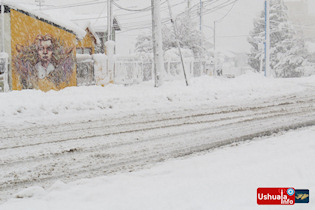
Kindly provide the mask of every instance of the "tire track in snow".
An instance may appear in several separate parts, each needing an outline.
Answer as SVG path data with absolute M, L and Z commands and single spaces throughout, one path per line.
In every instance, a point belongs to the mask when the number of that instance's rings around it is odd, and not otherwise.
M 68 181 L 128 170 L 133 170 L 165 160 L 207 150 L 231 143 L 249 139 L 259 136 L 268 135 L 284 130 L 315 124 L 314 94 L 309 96 L 278 99 L 274 102 L 267 102 L 258 106 L 234 107 L 230 111 L 228 107 L 218 108 L 218 112 L 209 112 L 203 113 L 205 109 L 189 112 L 178 112 L 170 119 L 159 117 L 155 120 L 145 121 L 153 116 L 145 117 L 145 120 L 138 118 L 138 122 L 125 123 L 125 129 L 120 128 L 122 132 L 101 133 L 97 136 L 86 136 L 82 139 L 66 138 L 62 141 L 57 141 L 65 134 L 73 134 L 75 130 L 83 129 L 82 125 L 88 125 L 88 122 L 81 122 L 76 124 L 79 128 L 57 133 L 53 138 L 58 138 L 54 143 L 44 138 L 52 131 L 46 133 L 38 132 L 33 127 L 35 133 L 25 137 L 28 141 L 37 136 L 41 144 L 33 145 L 26 144 L 1 150 L 0 161 L 4 163 L 0 165 L 0 197 L 5 199 L 22 188 L 35 184 L 47 186 L 57 179 Z M 85 128 L 91 132 L 105 129 L 101 126 L 94 126 Z M 39 148 L 48 151 L 54 144 L 56 150 L 46 153 L 34 152 Z M 17 135 L 17 137 L 11 136 L 9 141 L 14 145 L 14 141 L 19 141 L 22 135 Z M 20 156 L 15 159 L 9 155 L 5 157 L 3 153 L 13 154 L 15 150 Z M 95 145 L 88 143 L 95 139 L 100 139 Z M 142 125 L 148 129 L 138 129 L 136 125 Z M 33 151 L 32 158 L 27 151 Z M 19 132 L 18 128 L 9 130 Z M 134 129 L 127 130 L 128 126 Z M 46 128 L 38 127 L 44 131 Z M 108 128 L 118 125 L 114 124 Z

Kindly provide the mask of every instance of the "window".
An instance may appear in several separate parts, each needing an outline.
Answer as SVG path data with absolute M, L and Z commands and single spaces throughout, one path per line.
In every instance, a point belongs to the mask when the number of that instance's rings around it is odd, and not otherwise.
M 92 53 L 92 48 L 76 48 L 76 53 L 79 54 L 87 54 L 91 55 Z
M 83 54 L 83 48 L 76 48 L 76 53 L 79 54 Z
M 92 52 L 92 49 L 90 48 L 84 48 L 84 53 L 82 54 L 90 54 L 91 56 Z

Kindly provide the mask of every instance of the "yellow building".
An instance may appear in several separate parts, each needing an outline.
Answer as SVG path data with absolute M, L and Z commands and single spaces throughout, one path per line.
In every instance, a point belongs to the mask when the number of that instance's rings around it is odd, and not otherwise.
M 5 47 L 6 51 L 9 55 L 9 82 L 11 90 L 34 89 L 39 89 L 44 91 L 53 90 L 59 90 L 66 87 L 72 86 L 76 86 L 76 52 L 77 38 L 82 38 L 85 34 L 84 30 L 75 27 L 71 25 L 61 24 L 48 17 L 44 17 L 30 12 L 25 9 L 21 9 L 14 5 L 5 5 L 5 32 L 6 36 Z M 88 40 L 85 42 L 88 44 Z
M 91 27 L 92 26 L 87 26 L 85 30 L 86 32 L 86 34 L 84 38 L 80 41 L 78 41 L 78 43 L 76 47 L 76 53 L 79 54 L 88 54 L 90 55 L 95 54 L 95 50 L 97 45 L 100 45 L 100 41 L 98 37 Z

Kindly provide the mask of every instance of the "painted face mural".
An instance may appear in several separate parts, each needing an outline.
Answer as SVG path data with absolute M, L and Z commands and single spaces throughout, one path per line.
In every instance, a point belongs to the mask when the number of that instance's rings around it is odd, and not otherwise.
M 51 36 L 49 35 L 43 36 L 39 35 L 36 39 L 36 45 L 39 62 L 35 65 L 35 69 L 37 70 L 38 77 L 39 79 L 43 79 L 49 76 L 50 72 L 54 71 L 55 69 L 54 65 L 51 62 L 53 51 L 54 46 L 53 45 L 53 40 Z
M 74 70 L 74 62 L 72 54 L 72 49 L 64 47 L 63 43 L 49 34 L 43 35 L 36 35 L 35 41 L 27 46 L 16 45 L 16 48 L 18 53 L 15 59 L 15 66 L 19 77 L 19 81 L 23 89 L 28 89 L 32 88 L 44 90 L 54 89 L 56 90 L 60 89 L 60 85 L 65 86 L 69 82 Z

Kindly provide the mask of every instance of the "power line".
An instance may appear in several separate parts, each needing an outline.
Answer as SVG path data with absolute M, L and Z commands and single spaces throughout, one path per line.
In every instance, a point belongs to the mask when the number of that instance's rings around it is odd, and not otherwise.
M 146 14 L 148 15 L 137 16 L 133 18 L 127 18 L 128 22 L 124 23 L 121 20 L 120 23 L 121 25 L 128 24 L 128 26 L 124 26 L 124 29 L 128 29 L 123 31 L 129 31 L 134 30 L 143 29 L 147 28 L 152 27 L 152 24 L 150 20 L 140 21 L 131 22 L 128 20 L 133 19 L 139 19 L 145 17 L 149 17 L 150 15 L 151 14 Z M 173 7 L 181 5 L 186 2 L 182 2 L 182 1 L 178 3 L 172 6 L 175 6 Z M 169 8 L 165 7 L 167 8 L 162 8 L 161 11 L 162 12 L 166 11 Z M 161 21 L 164 23 L 167 23 L 167 18 L 165 18 Z M 139 12 L 135 12 L 137 13 L 132 13 L 135 14 L 139 14 Z M 119 13 L 116 17 L 120 17 Z M 162 4 L 166 2 L 165 0 Z
M 228 6 L 234 3 L 239 0 L 229 0 L 217 5 L 209 10 L 208 8 L 208 11 L 214 12 L 218 10 L 223 8 L 224 7 Z M 124 33 L 124 32 L 136 30 L 143 29 L 151 27 L 151 24 L 144 25 L 140 23 L 141 24 L 133 26 L 129 28 L 127 27 L 129 26 L 123 27 L 128 30 L 125 30 L 120 32 L 120 33 Z M 200 4 L 196 4 L 189 9 L 192 11 L 194 11 L 196 8 L 196 12 L 198 10 L 197 6 Z M 210 2 L 206 2 L 208 3 L 207 6 L 211 5 L 217 2 L 220 2 L 220 0 L 214 0 Z M 162 23 L 168 23 L 168 18 L 162 20 Z M 177 17 L 181 15 L 186 13 L 186 11 L 181 13 L 177 15 Z M 131 24 L 129 23 L 128 23 L 129 25 Z
M 134 11 L 139 12 L 150 11 L 152 7 L 150 6 L 140 9 L 133 9 L 125 8 L 121 6 L 117 3 L 115 1 L 111 2 L 117 7 L 120 9 L 127 11 L 136 12 Z
M 229 38 L 242 37 L 248 37 L 249 35 L 250 34 L 244 35 L 246 34 L 242 35 L 226 35 L 218 36 L 216 37 L 225 38 Z
M 70 8 L 81 6 L 87 6 L 101 4 L 107 3 L 107 0 L 105 1 L 93 1 L 81 3 L 69 4 L 67 5 L 55 6 L 47 8 L 43 8 L 42 10 L 53 10 L 57 9 Z
M 200 8 L 200 3 L 198 3 L 196 4 L 188 10 L 189 12 L 199 16 L 200 9 L 199 6 Z M 216 2 L 220 2 L 222 0 L 210 0 L 212 1 L 208 1 L 203 3 L 203 7 L 206 8 L 208 6 L 210 6 L 216 3 Z M 178 15 L 182 15 L 186 13 L 188 11 L 185 11 L 181 13 Z
M 235 2 L 239 0 L 234 0 L 230 1 L 232 0 L 228 0 L 220 4 L 215 6 L 212 8 L 206 9 L 204 13 L 202 14 L 205 15 L 206 15 L 219 10 L 230 5 L 235 3 Z
M 146 21 L 138 21 L 132 22 L 128 21 L 127 23 L 120 22 L 121 25 L 127 24 L 129 25 L 124 27 L 125 30 L 119 33 L 122 33 L 135 30 L 144 29 L 148 28 L 152 26 L 150 22 L 146 23 Z M 130 9 L 122 7 L 115 2 L 115 6 L 119 5 L 118 9 L 123 10 L 130 12 L 130 13 L 121 14 L 117 14 L 116 17 L 130 16 L 140 14 L 141 10 L 143 12 L 149 12 L 151 8 L 151 6 L 145 8 L 139 9 Z M 231 2 L 231 0 L 229 0 L 214 6 L 213 8 L 209 9 L 207 9 L 205 14 L 209 14 L 210 12 L 214 12 L 224 7 L 236 2 L 237 0 Z M 73 7 L 76 5 L 84 6 L 85 5 L 91 5 L 103 3 L 106 2 L 97 2 L 91 1 L 93 2 L 89 2 L 81 4 L 74 4 L 66 5 L 59 7 L 58 8 L 61 8 Z M 108 16 L 102 16 L 100 15 L 99 17 L 95 17 L 83 18 L 72 19 L 73 21 L 78 20 L 76 21 L 85 20 L 91 20 L 95 19 L 97 20 L 101 18 L 105 18 Z M 209 6 L 214 4 L 218 2 L 220 2 L 220 0 L 211 0 L 213 1 L 203 3 L 205 6 Z M 141 18 L 150 16 L 150 14 L 145 15 L 137 16 L 133 18 L 128 17 L 127 20 Z M 197 13 L 198 8 L 198 4 L 196 4 L 189 9 L 190 10 Z M 172 6 L 174 7 L 186 3 L 182 1 Z M 164 24 L 168 23 L 168 18 L 162 20 Z M 164 8 L 160 11 L 164 11 L 168 8 Z M 184 13 L 185 12 L 181 12 L 178 16 Z M 57 7 L 53 8 L 52 9 L 57 9 L 57 8 Z M 165 0 L 162 4 L 166 2 Z
M 81 18 L 71 19 L 72 21 L 76 21 L 91 20 L 100 19 L 107 18 L 107 16 L 102 16 L 98 17 L 89 17 Z
M 105 9 L 106 7 L 107 9 L 107 3 L 103 8 L 96 20 L 94 21 L 93 26 L 97 23 Z
M 232 10 L 233 9 L 235 5 L 238 0 L 235 0 L 232 6 L 228 12 L 221 18 L 215 21 L 219 23 L 222 22 L 225 17 L 227 17 L 227 15 L 229 15 Z

